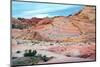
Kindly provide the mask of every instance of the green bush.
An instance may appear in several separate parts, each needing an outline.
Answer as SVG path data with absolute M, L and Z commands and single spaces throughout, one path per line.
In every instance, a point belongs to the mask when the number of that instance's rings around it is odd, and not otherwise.
M 24 20 L 24 18 L 17 17 L 19 18 L 16 19 L 20 20 Z
M 43 57 L 42 55 L 42 60 L 45 62 L 49 60 L 49 56 L 48 58 L 45 54 Z
M 28 27 L 26 25 L 18 24 L 12 24 L 12 28 L 19 29 L 23 29 Z
M 31 51 L 33 50 L 25 50 L 24 57 L 30 57 L 32 60 L 32 64 L 36 64 L 40 61 L 42 60 L 42 61 L 46 62 L 52 58 L 54 57 L 48 57 L 45 55 L 42 56 L 41 54 L 36 55 L 37 53 L 37 51 L 35 50 Z
M 42 59 L 40 57 L 36 56 L 35 56 L 31 58 L 32 60 L 32 64 L 36 64 Z
M 37 51 L 35 50 L 31 51 L 33 50 L 29 50 L 27 53 L 25 50 L 24 57 L 29 57 L 36 56 Z
M 22 51 L 18 51 L 15 53 L 20 53 Z

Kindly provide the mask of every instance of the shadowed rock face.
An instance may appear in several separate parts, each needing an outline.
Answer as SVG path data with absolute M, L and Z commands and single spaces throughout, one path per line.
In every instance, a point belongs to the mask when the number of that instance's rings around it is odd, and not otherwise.
M 22 38 L 22 39 L 37 39 L 37 40 L 47 40 L 47 41 L 66 41 L 66 42 L 81 42 L 81 41 L 88 41 L 88 40 L 91 41 L 92 40 L 92 41 L 95 41 L 95 33 L 96 31 L 95 31 L 95 7 L 90 7 L 90 6 L 84 7 L 84 9 L 81 12 L 79 12 L 79 14 L 73 15 L 73 16 L 63 17 L 63 16 L 55 17 L 51 19 L 51 18 L 42 18 L 42 19 L 39 18 L 39 19 L 37 19 L 35 18 L 35 19 L 33 18 L 29 20 L 29 19 L 22 19 L 22 20 L 18 20 L 18 24 L 23 21 L 23 22 L 26 22 L 27 24 L 30 23 L 31 26 L 33 24 L 33 26 L 29 27 L 27 29 L 24 29 L 17 32 L 15 33 L 13 33 L 14 35 L 13 37 L 15 37 L 15 38 Z M 12 32 L 15 31 L 14 29 L 12 29 Z M 34 22 L 34 24 L 33 23 L 30 23 L 31 21 Z M 19 21 L 21 21 L 19 22 Z M 35 26 L 34 25 L 35 24 Z M 17 30 L 17 29 L 16 30 Z

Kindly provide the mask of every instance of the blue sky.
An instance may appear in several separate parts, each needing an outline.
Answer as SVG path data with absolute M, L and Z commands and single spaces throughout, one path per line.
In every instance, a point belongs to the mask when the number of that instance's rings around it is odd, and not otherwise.
M 18 17 L 26 18 L 39 17 L 40 18 L 47 17 L 62 16 L 67 16 L 72 14 L 73 15 L 81 10 L 84 6 L 80 5 L 70 5 L 58 4 L 54 4 L 42 3 L 28 2 L 19 2 L 13 1 L 12 4 L 12 16 L 17 18 Z

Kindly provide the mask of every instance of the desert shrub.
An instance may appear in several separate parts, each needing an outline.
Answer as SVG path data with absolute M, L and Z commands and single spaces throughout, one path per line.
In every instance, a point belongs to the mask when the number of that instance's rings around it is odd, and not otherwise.
M 35 50 L 33 50 L 32 54 L 35 55 L 36 55 L 37 51 Z
M 49 45 L 53 45 L 55 44 L 51 44 Z
M 28 27 L 26 25 L 18 24 L 12 24 L 12 28 L 19 29 L 23 29 Z
M 12 64 L 15 65 L 31 65 L 32 59 L 28 57 L 22 57 L 12 60 Z
M 17 57 L 12 57 L 12 59 L 17 59 Z
M 19 18 L 16 19 L 20 20 L 24 20 L 24 18 L 17 17 Z
M 32 64 L 36 64 L 42 59 L 40 57 L 36 56 L 35 56 L 31 58 L 32 60 Z
M 37 51 L 35 50 L 31 51 L 33 50 L 29 50 L 27 53 L 25 50 L 24 57 L 29 57 L 36 56 Z
M 13 62 L 13 64 L 18 65 L 23 65 L 27 64 L 23 61 L 15 61 L 17 62 Z
M 22 51 L 18 51 L 15 53 L 20 53 Z
M 45 55 L 41 57 L 44 62 L 48 61 L 50 58 Z
M 38 54 L 37 56 L 37 51 L 35 50 L 31 51 L 33 50 L 25 50 L 24 57 L 30 57 L 32 61 L 31 63 L 33 64 L 37 64 L 39 61 L 43 61 L 46 62 L 52 58 L 54 57 L 48 57 L 45 55 Z

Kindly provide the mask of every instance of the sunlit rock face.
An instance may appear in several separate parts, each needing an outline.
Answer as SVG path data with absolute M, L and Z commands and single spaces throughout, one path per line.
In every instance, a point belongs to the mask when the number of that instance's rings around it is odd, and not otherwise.
M 54 40 L 55 41 L 56 40 L 61 41 L 62 39 L 62 41 L 67 39 L 65 38 L 75 37 L 79 37 L 80 33 L 80 32 L 77 27 L 74 27 L 73 24 L 68 21 L 70 20 L 65 17 L 56 17 L 58 18 L 54 18 L 52 23 L 47 25 L 42 25 L 35 27 L 35 31 L 36 31 L 42 35 L 42 36 L 45 35 L 44 37 L 47 39 Z
M 94 25 L 95 21 L 95 7 L 86 6 L 88 7 L 84 7 L 83 10 L 76 14 L 72 16 L 66 16 L 68 17 L 62 16 L 61 16 L 50 18 L 34 19 L 37 23 L 34 23 L 36 24 L 32 26 L 25 29 L 23 29 L 17 32 L 18 33 L 12 33 L 15 34 L 13 37 L 25 39 L 35 39 L 40 40 L 55 41 L 59 41 L 74 42 L 89 41 L 95 41 L 95 23 Z M 21 20 L 25 23 L 27 20 L 23 19 L 25 20 Z M 30 20 L 28 19 L 28 21 L 32 21 L 33 22 L 31 18 Z M 16 31 L 14 30 L 12 29 L 12 31 Z
M 81 10 L 81 13 L 78 15 L 82 18 L 86 18 L 90 20 L 88 21 L 92 21 L 90 22 L 95 23 L 96 15 L 95 14 L 96 8 L 91 6 L 92 7 L 88 6 L 84 8 L 82 12 Z
M 47 49 L 49 51 L 54 52 L 59 54 L 63 54 L 70 57 L 75 57 L 88 58 L 95 58 L 95 49 L 96 51 L 95 47 L 95 43 L 78 43 L 75 45 L 76 44 L 72 44 L 68 46 L 55 46 L 54 48 L 54 46 Z

